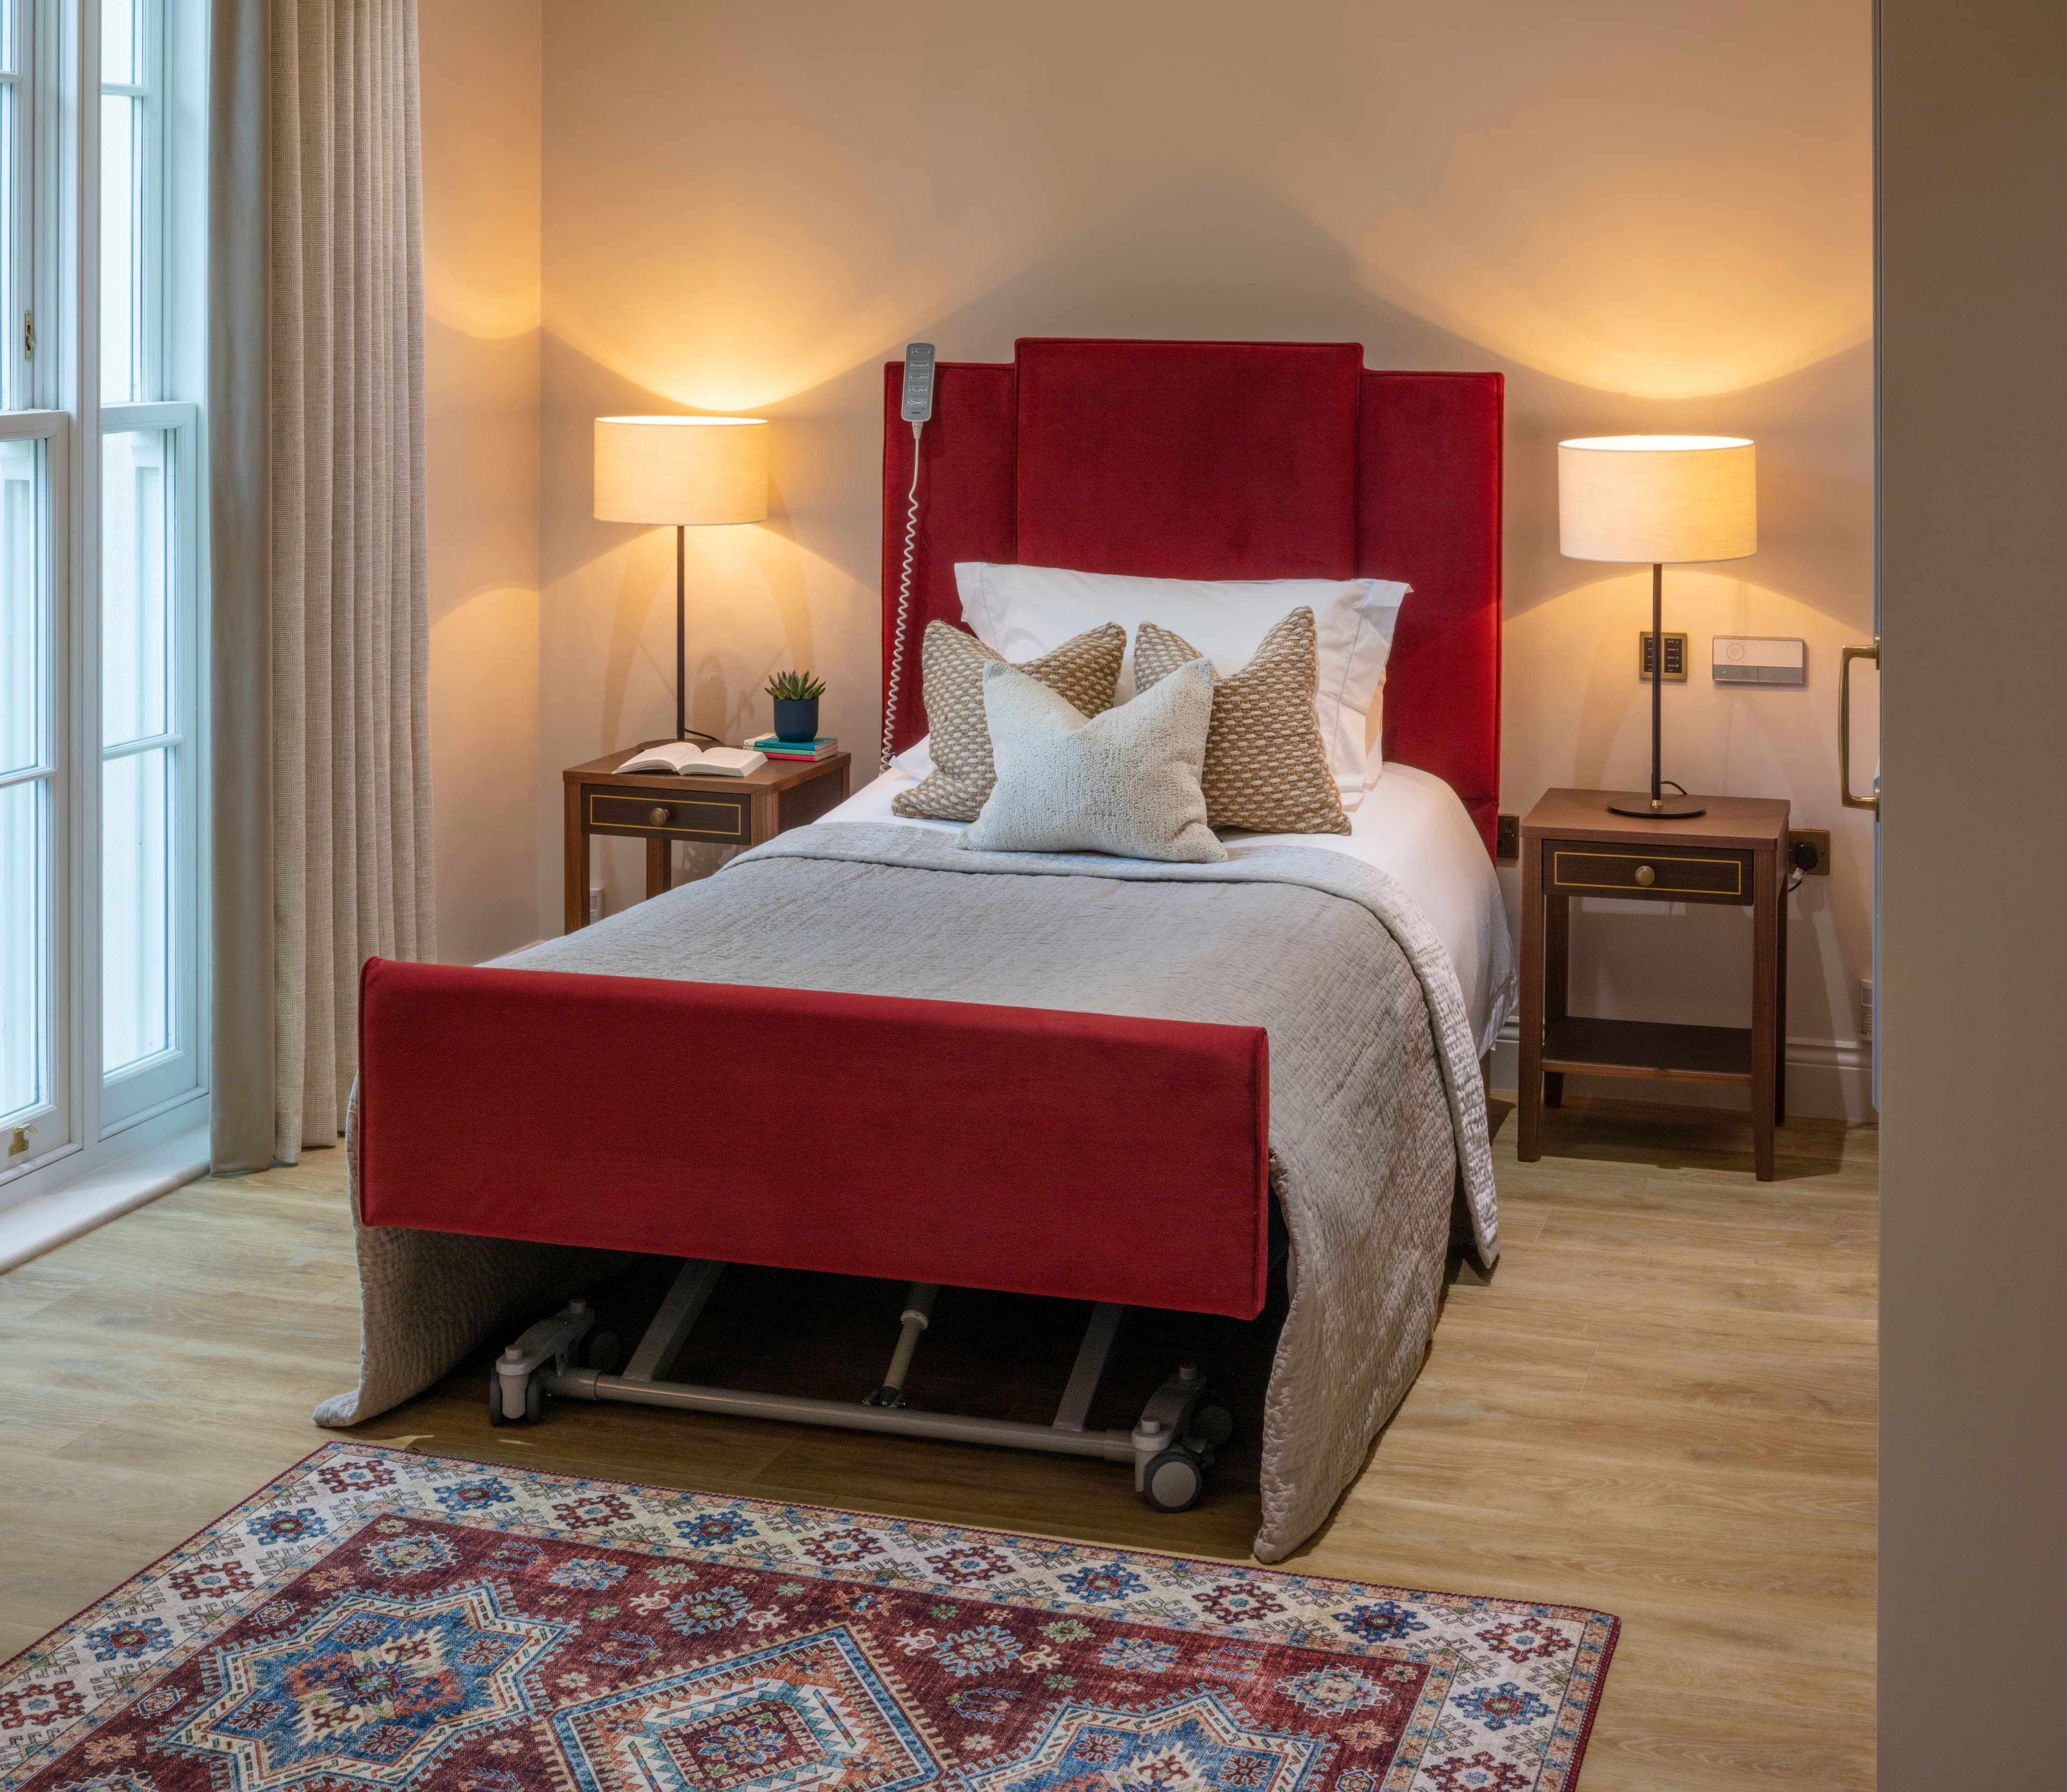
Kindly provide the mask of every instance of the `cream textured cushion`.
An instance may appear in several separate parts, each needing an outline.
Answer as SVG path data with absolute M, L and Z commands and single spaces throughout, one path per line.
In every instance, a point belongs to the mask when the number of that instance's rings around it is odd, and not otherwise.
M 937 619 L 929 623 L 922 639 L 923 698 L 928 716 L 932 770 L 914 789 L 899 793 L 892 804 L 894 813 L 911 818 L 974 821 L 996 781 L 982 683 L 987 666 L 1003 663 L 1001 655 L 968 633 Z M 1082 716 L 1094 716 L 1111 707 L 1126 647 L 1125 630 L 1110 623 L 1092 628 L 1024 663 L 1018 670 L 1061 695 Z
M 985 667 L 984 688 L 997 779 L 977 822 L 960 837 L 963 846 L 989 850 L 1044 852 L 1098 851 L 1140 859 L 1197 863 L 1220 862 L 1228 855 L 1208 828 L 1200 779 L 1213 701 L 1211 664 L 1201 659 L 1168 675 L 1153 690 L 1089 720 L 1050 687 L 1001 662 Z
M 1201 780 L 1210 827 L 1273 833 L 1346 833 L 1351 832 L 1329 763 L 1314 707 L 1317 664 L 1314 614 L 1304 605 L 1289 613 L 1267 633 L 1252 658 L 1238 670 L 1216 679 Z M 1144 621 L 1136 632 L 1133 656 L 1135 684 L 1144 691 L 1200 657 L 1199 651 L 1168 629 Z

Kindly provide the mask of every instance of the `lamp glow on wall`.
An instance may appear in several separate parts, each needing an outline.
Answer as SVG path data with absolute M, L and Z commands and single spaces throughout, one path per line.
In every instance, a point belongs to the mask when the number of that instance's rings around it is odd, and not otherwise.
M 598 520 L 676 527 L 676 739 L 711 740 L 686 725 L 685 535 L 687 527 L 737 525 L 761 521 L 767 516 L 769 430 L 765 419 L 660 416 L 599 418 L 595 421 L 594 513 Z
M 1630 436 L 1575 439 L 1558 444 L 1561 551 L 1570 558 L 1651 564 L 1653 610 L 1651 655 L 1652 762 L 1648 801 L 1609 804 L 1614 814 L 1683 819 L 1704 814 L 1704 806 L 1686 801 L 1685 787 L 1662 778 L 1662 565 L 1748 557 L 1756 551 L 1755 448 L 1748 439 L 1694 436 Z M 1677 801 L 1663 797 L 1666 782 L 1680 793 Z

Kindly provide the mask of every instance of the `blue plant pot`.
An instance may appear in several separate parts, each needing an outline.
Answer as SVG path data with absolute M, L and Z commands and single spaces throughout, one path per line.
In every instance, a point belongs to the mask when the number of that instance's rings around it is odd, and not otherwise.
M 778 740 L 786 743 L 808 743 L 818 738 L 818 698 L 801 700 L 773 699 L 774 731 Z

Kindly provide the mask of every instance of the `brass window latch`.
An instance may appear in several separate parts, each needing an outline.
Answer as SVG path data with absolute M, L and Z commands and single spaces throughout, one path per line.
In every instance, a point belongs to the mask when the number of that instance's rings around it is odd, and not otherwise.
M 13 1126 L 10 1130 L 10 1137 L 6 1154 L 10 1159 L 26 1153 L 29 1149 L 29 1137 L 37 1130 L 33 1124 Z
M 24 361 L 33 359 L 35 338 L 33 310 L 28 310 L 24 311 L 24 319 L 22 337 Z

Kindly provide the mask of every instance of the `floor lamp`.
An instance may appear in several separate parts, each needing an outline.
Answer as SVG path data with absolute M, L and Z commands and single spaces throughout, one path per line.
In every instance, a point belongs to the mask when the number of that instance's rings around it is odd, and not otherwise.
M 687 528 L 761 521 L 767 515 L 769 428 L 765 419 L 661 416 L 599 418 L 594 424 L 594 514 L 599 520 L 676 526 L 676 739 L 712 740 L 686 725 L 685 532 Z
M 1755 446 L 1747 439 L 1693 436 L 1632 436 L 1575 439 L 1558 444 L 1561 550 L 1567 557 L 1651 564 L 1651 768 L 1648 799 L 1609 803 L 1611 813 L 1663 819 L 1687 818 L 1704 815 L 1705 808 L 1688 800 L 1683 786 L 1662 777 L 1662 571 L 1663 564 L 1718 561 L 1748 556 L 1756 551 Z M 1668 782 L 1679 793 L 1675 799 L 1663 795 Z

